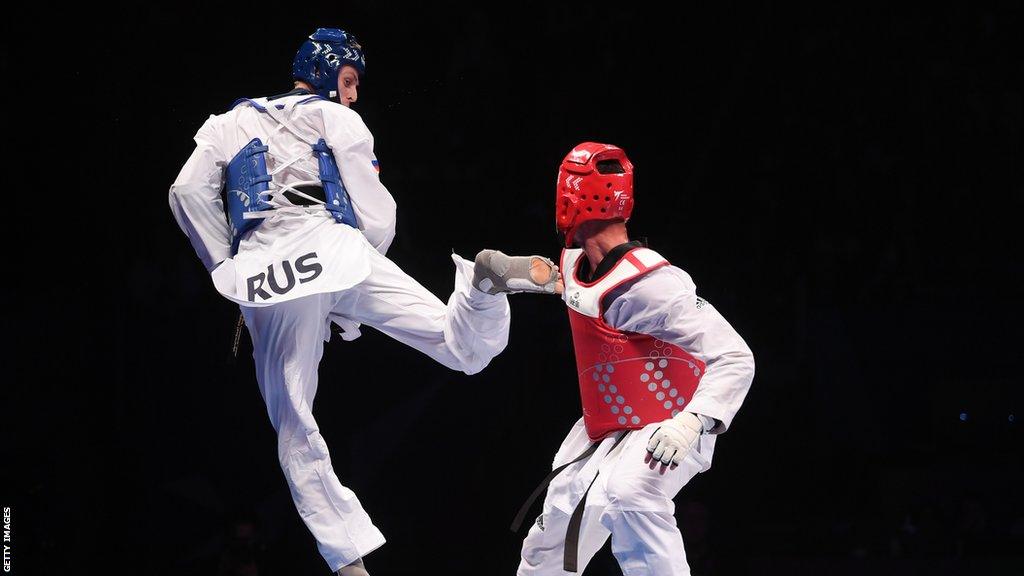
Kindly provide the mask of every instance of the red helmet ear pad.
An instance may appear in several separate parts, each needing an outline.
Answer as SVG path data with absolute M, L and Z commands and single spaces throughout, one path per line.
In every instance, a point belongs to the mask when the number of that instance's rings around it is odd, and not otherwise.
M 556 199 L 555 210 L 557 230 L 565 234 L 566 247 L 572 247 L 576 230 L 583 222 L 591 220 L 629 219 L 633 208 L 633 166 L 621 148 L 607 144 L 585 142 L 575 147 L 563 160 L 560 166 L 556 188 Z

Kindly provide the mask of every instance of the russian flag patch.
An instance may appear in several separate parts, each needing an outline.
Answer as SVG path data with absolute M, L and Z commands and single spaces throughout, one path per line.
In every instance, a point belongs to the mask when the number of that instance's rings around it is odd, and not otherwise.
M 374 170 L 378 173 L 380 172 L 379 162 L 376 160 L 372 160 L 372 166 Z

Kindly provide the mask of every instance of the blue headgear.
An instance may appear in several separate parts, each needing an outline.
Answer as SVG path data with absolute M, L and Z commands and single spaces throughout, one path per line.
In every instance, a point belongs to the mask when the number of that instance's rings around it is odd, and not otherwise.
M 301 46 L 295 56 L 293 63 L 293 78 L 307 83 L 312 86 L 317 95 L 333 100 L 332 92 L 336 93 L 338 74 L 343 65 L 353 65 L 361 78 L 365 73 L 365 58 L 360 45 L 353 36 L 340 29 L 328 28 L 318 28 Z

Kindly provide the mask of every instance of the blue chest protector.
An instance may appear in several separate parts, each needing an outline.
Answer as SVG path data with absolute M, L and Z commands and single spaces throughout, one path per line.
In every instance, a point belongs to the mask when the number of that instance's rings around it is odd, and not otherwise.
M 265 198 L 265 194 L 270 188 L 271 177 L 268 173 L 265 155 L 269 149 L 259 138 L 255 138 L 239 151 L 227 165 L 225 186 L 228 216 L 232 237 L 232 254 L 237 253 L 241 237 L 259 224 L 264 216 L 253 216 L 245 219 L 245 214 L 275 209 Z M 325 201 L 324 208 L 331 213 L 336 222 L 358 228 L 358 222 L 349 196 L 340 177 L 340 171 L 332 151 L 323 138 L 311 147 L 317 159 Z
M 260 218 L 244 219 L 244 213 L 256 212 L 273 208 L 263 198 L 261 194 L 269 189 L 271 178 L 267 171 L 265 155 L 268 149 L 259 138 L 255 138 L 239 151 L 227 165 L 226 174 L 225 195 L 227 200 L 228 218 L 232 236 L 232 254 L 237 253 L 241 236 L 259 224 Z
M 347 191 L 340 177 L 340 172 L 332 151 L 323 138 L 313 147 L 318 160 L 319 175 L 325 194 L 325 208 L 331 212 L 337 222 L 358 228 L 356 216 Z

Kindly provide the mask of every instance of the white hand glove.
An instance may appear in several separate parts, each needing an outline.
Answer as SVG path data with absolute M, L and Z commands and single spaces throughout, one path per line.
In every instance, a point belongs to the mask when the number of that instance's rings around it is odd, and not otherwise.
M 680 464 L 687 453 L 696 446 L 703 431 L 702 423 L 696 415 L 688 412 L 683 412 L 674 417 L 664 420 L 652 436 L 647 447 L 648 452 L 652 452 L 652 458 L 660 461 L 664 464 Z

